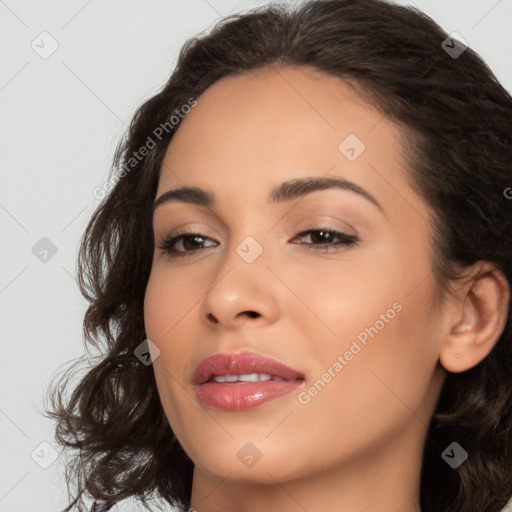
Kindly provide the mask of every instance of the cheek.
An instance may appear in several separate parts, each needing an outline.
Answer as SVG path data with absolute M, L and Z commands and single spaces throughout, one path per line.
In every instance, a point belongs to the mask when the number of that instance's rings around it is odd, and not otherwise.
M 430 265 L 426 251 L 421 248 L 413 254 L 397 244 L 396 250 L 384 250 L 370 261 L 362 257 L 336 265 L 341 270 L 329 272 L 327 261 L 316 275 L 296 278 L 294 291 L 300 296 L 307 297 L 307 304 L 315 315 L 307 315 L 308 320 L 302 320 L 303 334 L 309 345 L 310 382 L 313 386 L 310 404 L 321 409 L 325 407 L 339 415 L 346 414 L 348 418 L 362 417 L 369 410 L 378 411 L 382 419 L 400 413 L 410 415 L 409 407 L 413 410 L 420 407 L 437 365 L 440 334 L 438 330 L 439 320 L 430 306 L 435 299 L 433 279 L 429 277 Z
M 157 272 L 151 274 L 146 290 L 144 304 L 144 320 L 147 337 L 160 349 L 160 355 L 155 364 L 155 371 L 160 370 L 162 381 L 166 378 L 165 372 L 168 372 L 167 379 L 172 386 L 173 379 L 180 383 L 184 378 L 185 371 L 191 363 L 191 353 L 190 333 L 185 332 L 184 330 L 194 312 L 200 298 L 200 290 L 194 286 L 188 286 L 184 283 Z
M 195 402 L 185 388 L 189 386 L 188 377 L 191 373 L 194 359 L 193 351 L 195 347 L 191 344 L 191 336 L 196 336 L 191 330 L 191 324 L 197 329 L 197 307 L 201 297 L 204 293 L 198 286 L 190 285 L 190 277 L 182 277 L 177 279 L 169 276 L 167 272 L 157 268 L 150 276 L 146 289 L 144 303 L 144 321 L 147 338 L 151 340 L 160 350 L 160 356 L 154 361 L 153 366 L 159 394 L 167 417 L 172 419 L 171 427 L 177 434 L 182 430 L 180 425 L 184 424 L 184 418 L 191 413 L 187 407 Z M 195 313 L 195 320 L 191 320 Z
M 176 333 L 187 316 L 193 313 L 194 306 L 198 305 L 202 292 L 200 288 L 192 283 L 187 273 L 178 272 L 171 275 L 158 265 L 156 270 L 152 270 L 146 289 L 144 303 L 144 319 L 147 337 L 158 345 L 161 351 L 165 352 L 170 340 L 176 337 Z
M 165 279 L 157 273 L 152 272 L 146 288 L 144 303 L 144 319 L 146 335 L 159 349 L 160 353 L 153 363 L 153 367 L 160 396 L 165 407 L 172 406 L 174 400 L 167 399 L 175 392 L 173 382 L 179 383 L 183 378 L 176 369 L 182 368 L 187 358 L 186 350 L 176 350 L 176 333 L 179 332 L 180 322 L 186 315 L 185 300 L 179 300 L 181 296 L 177 295 L 171 280 Z M 183 344 L 183 339 L 179 337 L 178 341 Z
M 400 297 L 401 310 L 387 307 L 397 295 L 390 293 L 390 300 L 369 298 L 363 306 L 351 310 L 352 316 L 338 317 L 335 329 L 338 334 L 337 338 L 326 336 L 322 338 L 325 343 L 315 351 L 311 366 L 312 370 L 305 394 L 299 397 L 293 432 L 298 446 L 308 446 L 314 438 L 316 449 L 325 462 L 335 462 L 340 455 L 362 457 L 382 448 L 388 441 L 411 429 L 422 429 L 430 423 L 431 409 L 436 390 L 431 385 L 437 362 L 435 329 L 430 329 L 430 320 L 426 310 L 424 297 Z M 291 431 L 283 429 L 274 440 L 284 442 Z M 388 324 L 378 316 L 387 313 Z M 348 302 L 343 312 L 350 312 Z
M 316 357 L 310 383 L 310 418 L 323 416 L 328 409 L 334 432 L 338 428 L 342 428 L 347 438 L 357 439 L 363 431 L 368 438 L 381 436 L 386 429 L 394 430 L 412 419 L 413 411 L 427 425 L 429 421 L 428 395 L 438 359 L 439 333 L 436 328 L 437 322 L 429 307 L 433 296 L 428 284 L 414 293 L 407 295 L 407 282 L 398 287 L 388 282 L 386 286 L 370 290 L 362 286 L 351 289 L 349 296 L 337 294 L 338 299 L 323 302 L 325 319 L 337 335 L 324 335 L 320 346 L 315 351 Z

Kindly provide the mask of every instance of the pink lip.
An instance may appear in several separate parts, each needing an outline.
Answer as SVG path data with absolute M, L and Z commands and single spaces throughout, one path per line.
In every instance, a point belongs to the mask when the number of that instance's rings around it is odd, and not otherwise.
M 289 393 L 298 388 L 304 381 L 304 375 L 275 360 L 253 353 L 244 352 L 242 353 L 218 353 L 207 357 L 200 362 L 193 374 L 192 381 L 196 386 L 196 392 L 199 399 L 206 406 L 217 409 L 237 411 L 252 408 Z M 284 381 L 234 382 L 219 383 L 211 380 L 214 376 L 223 375 L 238 375 L 251 373 L 267 374 L 284 379 Z

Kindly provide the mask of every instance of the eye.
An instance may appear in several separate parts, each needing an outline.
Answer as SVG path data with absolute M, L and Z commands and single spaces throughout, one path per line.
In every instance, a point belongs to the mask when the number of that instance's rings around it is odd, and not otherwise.
M 200 249 L 204 246 L 205 241 L 213 241 L 200 233 L 180 233 L 175 235 L 167 237 L 161 244 L 159 248 L 171 257 L 185 257 L 191 255 Z M 191 249 L 187 251 L 187 245 Z
M 308 250 L 316 250 L 322 252 L 329 252 L 340 246 L 351 246 L 356 244 L 359 240 L 357 236 L 353 235 L 347 235 L 347 234 L 326 228 L 313 228 L 299 233 L 296 237 L 308 238 L 314 243 L 297 242 L 301 245 L 309 245 Z
M 308 238 L 313 242 L 293 242 L 299 245 L 307 245 L 309 250 L 316 250 L 320 252 L 330 252 L 337 247 L 344 246 L 350 246 L 356 244 L 359 240 L 357 236 L 347 234 L 326 228 L 319 227 L 304 231 L 296 235 L 292 240 L 299 238 Z M 170 258 L 192 256 L 205 247 L 211 247 L 219 244 L 211 239 L 200 233 L 179 233 L 165 239 L 158 248 L 164 251 Z

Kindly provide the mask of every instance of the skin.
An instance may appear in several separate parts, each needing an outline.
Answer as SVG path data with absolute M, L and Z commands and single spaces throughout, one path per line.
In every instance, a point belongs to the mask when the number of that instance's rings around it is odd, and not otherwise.
M 440 302 L 429 257 L 431 244 L 428 206 L 407 184 L 407 166 L 402 155 L 400 128 L 358 97 L 343 81 L 309 68 L 280 67 L 220 80 L 207 89 L 179 127 L 166 153 L 156 197 L 187 184 L 214 192 L 218 204 L 208 207 L 180 202 L 162 204 L 154 213 L 155 254 L 145 297 L 144 312 L 147 336 L 161 351 L 153 366 L 164 411 L 176 436 L 195 465 L 191 506 L 200 512 L 257 511 L 418 512 L 421 460 L 426 433 L 447 371 L 459 372 L 473 367 L 489 353 L 503 329 L 508 289 L 504 277 L 497 272 L 459 287 L 453 297 Z M 302 372 L 306 378 L 299 391 L 247 411 L 221 411 L 207 408 L 195 398 L 191 375 L 200 360 L 213 353 L 244 350 L 266 355 Z M 355 192 L 336 188 L 317 191 L 287 202 L 267 204 L 269 190 L 288 179 L 337 175 L 355 183 L 377 198 L 384 212 Z M 402 308 L 340 371 L 305 405 L 297 397 L 320 379 L 366 327 L 373 326 L 397 301 Z M 166 237 L 184 229 L 207 237 L 202 248 L 185 258 L 171 257 L 158 247 Z M 317 249 L 323 239 L 297 235 L 306 230 L 323 228 L 358 236 L 357 245 Z M 352 162 L 337 147 L 350 134 L 356 134 L 367 148 Z M 249 235 L 264 249 L 252 264 L 243 260 L 235 249 Z M 245 467 L 236 453 L 250 441 L 262 456 L 252 467 Z M 176 244 L 175 251 L 190 250 L 195 246 Z M 486 268 L 483 261 L 474 270 Z

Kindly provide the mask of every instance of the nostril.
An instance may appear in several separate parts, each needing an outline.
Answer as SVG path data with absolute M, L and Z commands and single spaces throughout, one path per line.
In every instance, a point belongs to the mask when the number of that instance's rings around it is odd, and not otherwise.
M 247 311 L 246 314 L 252 318 L 255 318 L 259 316 L 260 315 L 256 312 L 252 311 Z
M 218 323 L 218 321 L 213 314 L 209 313 L 208 313 L 207 317 L 209 321 L 210 320 L 214 323 Z

